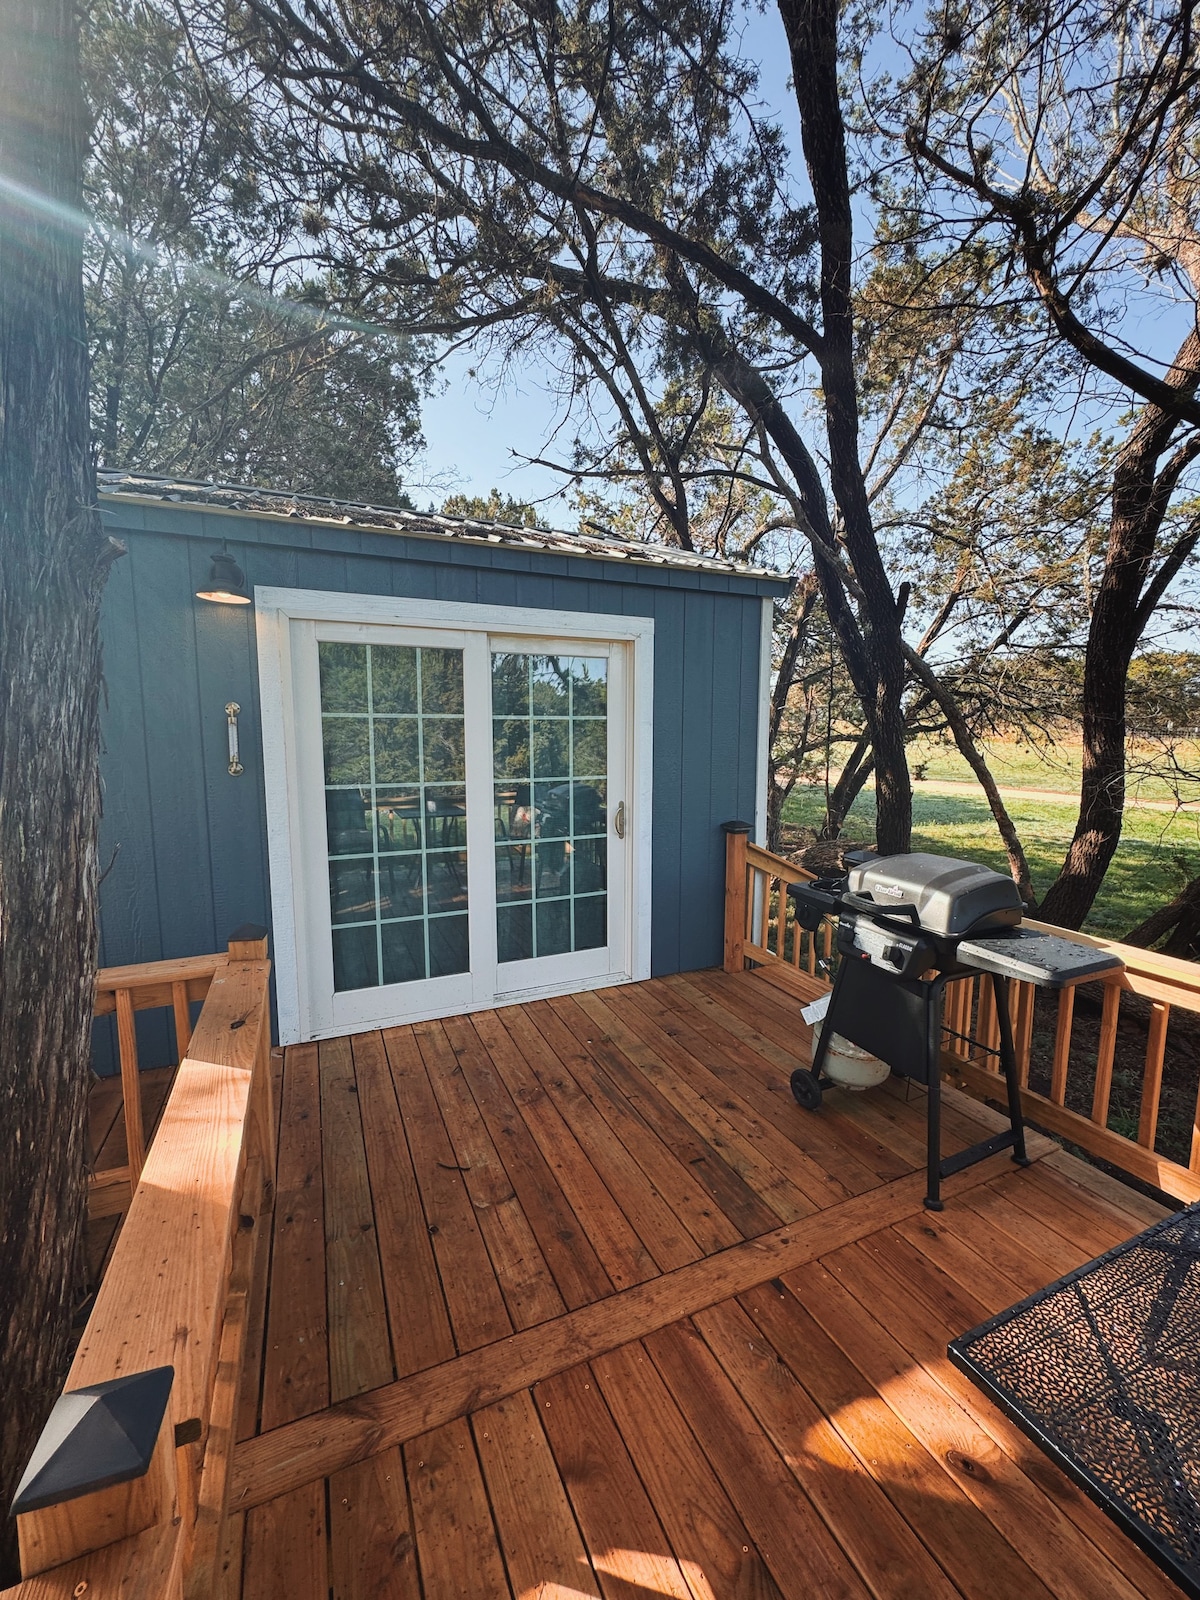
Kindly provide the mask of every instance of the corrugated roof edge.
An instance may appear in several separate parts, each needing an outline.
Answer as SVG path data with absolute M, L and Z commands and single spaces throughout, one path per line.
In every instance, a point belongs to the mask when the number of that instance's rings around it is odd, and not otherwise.
M 788 583 L 790 578 L 772 569 L 684 551 L 668 546 L 641 544 L 610 537 L 512 525 L 362 503 L 214 481 L 201 481 L 102 469 L 97 474 L 100 500 L 160 500 L 182 506 L 194 505 L 221 511 L 429 538 L 537 549 L 589 558 L 716 573 Z

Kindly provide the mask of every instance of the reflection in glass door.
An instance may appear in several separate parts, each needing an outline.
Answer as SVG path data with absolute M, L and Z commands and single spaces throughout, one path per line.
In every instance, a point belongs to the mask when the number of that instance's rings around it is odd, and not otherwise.
M 534 960 L 605 947 L 608 942 L 607 831 L 608 808 L 608 661 L 607 657 L 499 651 L 491 654 L 497 958 L 499 963 Z
M 465 973 L 469 968 L 463 656 L 462 650 L 321 640 L 318 646 L 334 992 L 338 993 Z

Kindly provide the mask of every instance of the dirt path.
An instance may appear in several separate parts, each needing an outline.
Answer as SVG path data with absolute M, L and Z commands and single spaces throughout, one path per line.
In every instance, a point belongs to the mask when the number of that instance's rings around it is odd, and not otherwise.
M 998 785 L 1004 799 L 1041 800 L 1050 803 L 1078 806 L 1079 793 L 1026 787 L 1010 787 L 1002 783 Z M 982 791 L 976 781 L 958 780 L 927 780 L 914 781 L 914 793 L 924 793 L 954 795 L 975 795 L 982 798 Z M 1174 801 L 1127 798 L 1126 807 L 1169 812 L 1179 809 L 1190 810 L 1200 807 L 1200 800 L 1183 802 L 1178 808 Z
M 953 796 L 958 795 L 985 799 L 980 786 L 974 780 L 914 779 L 914 794 L 924 794 Z M 1000 783 L 999 787 L 1004 800 L 1028 799 L 1077 807 L 1079 800 L 1078 792 L 1015 786 Z M 1178 807 L 1174 801 L 1128 798 L 1126 802 L 1127 808 L 1173 813 L 1177 810 L 1192 811 L 1200 808 L 1200 799 L 1183 802 Z M 820 788 L 824 784 L 812 784 L 811 787 Z

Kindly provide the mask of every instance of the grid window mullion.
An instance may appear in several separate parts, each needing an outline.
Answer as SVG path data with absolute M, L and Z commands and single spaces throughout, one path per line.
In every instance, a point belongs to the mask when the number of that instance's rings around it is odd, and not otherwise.
M 364 727 L 360 735 L 324 732 L 326 851 L 330 879 L 335 991 L 428 979 L 434 971 L 463 972 L 470 953 L 463 930 L 467 892 L 465 851 L 459 839 L 463 809 L 463 652 L 402 645 L 320 643 L 322 729 Z M 397 850 L 395 827 L 421 829 L 411 851 Z M 390 830 L 380 836 L 382 806 L 389 810 Z M 436 896 L 439 933 L 435 938 L 430 926 Z M 405 939 L 388 934 L 405 923 L 412 931 Z M 362 882 L 352 881 L 355 857 L 360 865 Z M 345 803 L 329 799 L 344 793 Z

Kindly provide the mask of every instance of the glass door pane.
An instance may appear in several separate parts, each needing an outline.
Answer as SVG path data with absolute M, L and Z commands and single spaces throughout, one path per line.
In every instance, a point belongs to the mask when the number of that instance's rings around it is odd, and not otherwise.
M 497 957 L 501 964 L 601 948 L 608 944 L 607 822 L 608 804 L 608 658 L 499 651 L 491 654 Z
M 463 655 L 462 650 L 325 641 L 318 644 L 324 771 L 326 827 L 335 993 L 419 981 L 469 971 Z

